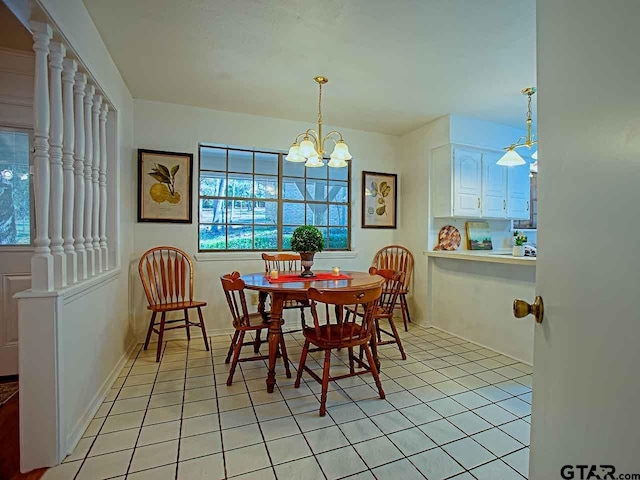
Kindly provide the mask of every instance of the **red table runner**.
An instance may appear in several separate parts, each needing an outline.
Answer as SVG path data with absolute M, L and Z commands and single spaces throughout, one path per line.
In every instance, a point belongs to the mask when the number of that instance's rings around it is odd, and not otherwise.
M 278 278 L 274 279 L 267 275 L 267 280 L 271 283 L 279 283 L 296 282 L 307 281 L 340 280 L 348 280 L 353 278 L 344 274 L 334 275 L 331 273 L 316 273 L 314 277 L 302 277 L 298 274 L 290 274 L 284 275 L 280 274 Z

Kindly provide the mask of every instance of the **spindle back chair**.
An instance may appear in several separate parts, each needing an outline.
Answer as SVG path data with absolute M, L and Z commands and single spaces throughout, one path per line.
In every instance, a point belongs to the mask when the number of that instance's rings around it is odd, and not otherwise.
M 305 339 L 294 388 L 299 388 L 303 370 L 322 385 L 319 416 L 325 416 L 328 382 L 365 373 L 372 373 L 381 399 L 385 397 L 369 343 L 371 339 L 373 316 L 382 292 L 382 286 L 353 290 L 318 290 L 311 287 L 308 292 L 313 320 L 313 326 L 302 325 Z M 332 349 L 348 348 L 350 373 L 334 377 L 330 377 L 330 361 Z M 306 359 L 312 343 L 316 347 L 310 351 L 325 351 L 322 379 L 306 365 Z M 367 355 L 368 364 L 353 355 L 353 347 L 361 347 Z M 344 315 L 346 306 L 360 315 L 354 315 L 351 321 Z M 355 371 L 354 363 L 366 369 L 358 372 Z
M 398 296 L 398 305 L 395 306 L 401 310 L 405 331 L 408 331 L 408 324 L 411 320 L 407 299 L 406 297 L 409 289 L 414 267 L 414 258 L 412 254 L 406 247 L 398 245 L 390 245 L 380 249 L 375 255 L 371 265 L 381 270 L 387 269 L 388 270 L 401 271 L 405 274 L 403 286 Z
M 265 263 L 265 273 L 269 274 L 271 270 L 286 271 L 290 271 L 292 272 L 301 270 L 301 258 L 299 254 L 295 253 L 273 253 L 275 254 L 262 253 L 262 258 Z
M 147 309 L 152 312 L 144 346 L 145 351 L 148 347 L 152 332 L 158 333 L 158 343 L 156 357 L 157 363 L 160 359 L 164 331 L 179 328 L 186 328 L 187 340 L 190 340 L 190 327 L 195 326 L 201 329 L 206 349 L 210 350 L 201 308 L 208 304 L 204 302 L 193 300 L 194 282 L 194 275 L 192 259 L 183 250 L 169 246 L 159 246 L 148 250 L 142 256 L 138 264 L 139 273 L 148 303 Z M 184 311 L 184 319 L 166 320 L 166 312 Z M 197 311 L 199 319 L 198 323 L 190 321 L 188 311 L 194 307 Z M 184 321 L 184 324 L 166 328 L 165 324 L 171 324 Z M 162 314 L 159 324 L 155 323 L 157 313 Z
M 250 313 L 247 306 L 245 291 L 245 283 L 240 277 L 240 272 L 235 271 L 220 277 L 222 286 L 233 321 L 233 326 L 235 330 L 225 361 L 227 365 L 233 357 L 226 384 L 230 387 L 238 363 L 240 362 L 269 359 L 269 355 L 258 355 L 246 358 L 239 358 L 243 346 L 251 345 L 256 346 L 254 341 L 244 341 L 246 332 L 253 331 L 257 336 L 264 329 L 268 329 L 270 320 L 269 312 L 256 312 Z M 279 346 L 284 363 L 287 377 L 291 378 L 289 364 L 284 337 L 280 329 Z M 254 352 L 258 353 L 259 349 Z

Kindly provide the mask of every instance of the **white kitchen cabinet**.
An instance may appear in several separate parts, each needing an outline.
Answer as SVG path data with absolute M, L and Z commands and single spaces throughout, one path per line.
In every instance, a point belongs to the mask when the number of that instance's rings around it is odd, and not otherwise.
M 484 218 L 499 218 L 504 219 L 507 214 L 507 168 L 496 164 L 501 154 L 492 152 L 482 152 L 482 189 L 481 216 Z
M 507 218 L 515 220 L 525 220 L 530 218 L 531 199 L 530 198 L 530 179 L 529 164 L 518 166 L 506 167 L 507 173 Z
M 434 217 L 468 217 L 472 218 L 481 216 L 482 177 L 482 154 L 479 150 L 447 145 L 432 150 L 432 175 L 431 182 Z

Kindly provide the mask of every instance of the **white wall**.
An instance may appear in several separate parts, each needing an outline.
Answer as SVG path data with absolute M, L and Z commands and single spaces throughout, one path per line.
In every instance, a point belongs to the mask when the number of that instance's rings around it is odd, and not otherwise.
M 279 151 L 287 150 L 296 134 L 313 125 L 304 122 L 292 121 L 135 99 L 134 103 L 135 147 L 189 153 L 194 154 L 194 180 L 193 221 L 192 225 L 141 223 L 135 224 L 135 259 L 151 247 L 163 244 L 173 244 L 194 256 L 198 247 L 197 217 L 198 145 L 203 142 Z M 367 270 L 376 251 L 383 246 L 393 243 L 395 230 L 360 229 L 361 207 L 360 197 L 362 170 L 398 173 L 397 137 L 340 128 L 353 156 L 352 179 L 352 248 L 358 256 L 354 258 L 322 258 L 322 253 L 316 263 L 319 269 L 339 265 L 342 269 Z M 219 276 L 234 270 L 242 272 L 263 271 L 264 265 L 257 251 L 255 254 L 240 254 L 240 261 L 237 254 L 215 254 L 217 261 L 195 261 L 196 296 L 210 304 L 204 311 L 208 332 L 213 334 L 231 331 L 229 311 L 220 287 Z M 139 279 L 135 278 L 131 286 L 134 302 L 137 335 L 143 339 L 149 318 L 143 291 Z M 404 177 L 400 176 L 399 183 L 400 192 L 404 192 Z M 137 175 L 132 175 L 130 182 L 134 189 L 137 184 Z M 132 264 L 131 269 L 137 269 L 137 264 Z M 333 127 L 326 126 L 327 131 Z

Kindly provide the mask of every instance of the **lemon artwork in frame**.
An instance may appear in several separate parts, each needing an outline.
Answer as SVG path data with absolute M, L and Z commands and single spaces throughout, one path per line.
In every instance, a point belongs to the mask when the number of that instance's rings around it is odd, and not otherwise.
M 138 222 L 157 222 L 192 223 L 192 177 L 193 155 L 188 153 L 179 153 L 138 149 Z

